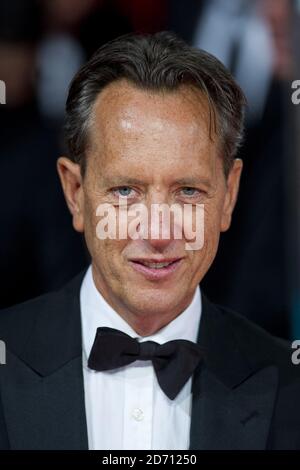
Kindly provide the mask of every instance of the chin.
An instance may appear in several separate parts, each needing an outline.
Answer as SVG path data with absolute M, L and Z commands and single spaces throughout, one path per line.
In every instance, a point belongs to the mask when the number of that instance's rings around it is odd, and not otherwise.
M 134 310 L 138 313 L 144 314 L 146 313 L 150 315 L 157 314 L 162 313 L 160 314 L 168 313 L 172 310 L 173 312 L 180 304 L 184 304 L 184 296 L 178 294 L 178 290 L 173 292 L 169 289 L 160 289 L 145 289 L 141 290 L 141 295 L 136 296 L 132 298 L 130 304 L 134 306 Z

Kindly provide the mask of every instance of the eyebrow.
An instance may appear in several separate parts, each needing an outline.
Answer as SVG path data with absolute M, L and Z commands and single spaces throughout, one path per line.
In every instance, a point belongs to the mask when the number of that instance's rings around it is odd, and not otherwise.
M 203 184 L 206 186 L 211 186 L 211 183 L 209 179 L 208 178 L 194 177 L 182 177 L 184 178 L 177 179 L 175 182 L 180 185 L 191 186 L 196 185 Z
M 104 179 L 104 183 L 107 185 L 111 186 L 130 185 L 128 184 L 135 185 L 141 185 L 145 184 L 145 182 L 139 179 L 126 176 L 116 176 L 112 177 L 109 177 Z
M 146 185 L 145 181 L 140 179 L 127 176 L 115 176 L 109 177 L 104 179 L 104 184 L 110 186 L 115 186 L 136 185 Z M 177 179 L 172 183 L 175 184 L 185 186 L 190 186 L 203 184 L 208 187 L 212 185 L 208 178 L 194 177 L 186 177 Z

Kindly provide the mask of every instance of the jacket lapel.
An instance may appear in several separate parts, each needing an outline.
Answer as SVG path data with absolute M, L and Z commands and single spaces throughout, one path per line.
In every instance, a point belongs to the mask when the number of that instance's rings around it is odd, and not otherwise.
M 272 365 L 258 366 L 255 361 L 247 360 L 247 355 L 242 351 L 230 324 L 230 319 L 226 318 L 224 313 L 203 297 L 203 308 L 198 341 L 205 350 L 205 359 L 194 375 L 193 390 L 192 418 L 190 436 L 190 449 L 214 450 L 218 449 L 225 450 L 265 449 L 271 421 L 278 383 L 278 368 Z
M 82 371 L 81 357 L 77 357 L 66 364 L 49 376 L 42 377 L 11 354 L 6 359 L 10 361 L 11 369 L 6 368 L 3 375 L 2 392 L 2 400 L 4 408 L 8 435 L 11 449 L 47 450 L 56 449 L 88 449 L 85 419 L 84 398 L 83 384 L 81 375 Z M 14 374 L 7 372 L 14 367 Z
M 81 331 L 79 293 L 83 274 L 79 275 L 63 290 L 55 294 L 49 295 L 46 301 L 38 307 L 36 314 L 28 311 L 27 322 L 22 326 L 29 331 L 22 334 L 22 338 L 27 337 L 26 344 L 19 344 L 17 331 L 13 337 L 5 338 L 8 346 L 6 364 L 1 370 L 1 395 L 10 445 L 11 449 L 88 449 L 87 431 L 85 411 L 82 363 Z M 13 328 L 7 328 L 8 334 Z

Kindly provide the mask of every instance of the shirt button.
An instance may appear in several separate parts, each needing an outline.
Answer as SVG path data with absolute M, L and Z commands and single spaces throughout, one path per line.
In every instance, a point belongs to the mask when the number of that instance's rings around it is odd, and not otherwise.
M 139 408 L 135 408 L 132 412 L 132 416 L 136 421 L 140 421 L 143 420 L 144 416 L 144 415 L 143 411 Z

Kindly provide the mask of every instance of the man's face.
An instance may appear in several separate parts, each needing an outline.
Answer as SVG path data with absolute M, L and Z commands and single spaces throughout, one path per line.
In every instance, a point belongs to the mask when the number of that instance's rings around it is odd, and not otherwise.
M 220 232 L 228 229 L 236 198 L 241 170 L 241 160 L 236 160 L 227 180 L 224 175 L 220 147 L 217 137 L 209 134 L 209 110 L 206 102 L 199 92 L 185 86 L 174 92 L 159 93 L 140 90 L 125 81 L 119 81 L 107 86 L 99 95 L 95 104 L 85 176 L 81 178 L 78 167 L 66 159 L 60 159 L 66 171 L 60 170 L 62 180 L 68 179 L 65 174 L 78 179 L 73 191 L 63 182 L 66 195 L 73 217 L 74 228 L 84 232 L 88 248 L 92 258 L 93 274 L 96 286 L 110 305 L 142 334 L 150 334 L 166 324 L 184 310 L 191 301 L 197 286 L 209 268 L 216 254 Z M 179 239 L 151 236 L 151 219 L 149 219 L 149 236 L 136 239 L 99 239 L 95 233 L 100 218 L 96 214 L 98 205 L 106 203 L 113 205 L 119 211 L 119 198 L 129 206 L 140 202 L 150 210 L 152 204 L 191 204 L 194 210 L 200 204 L 204 204 L 204 243 L 201 249 L 186 250 L 186 238 Z M 156 261 L 173 261 L 168 268 L 148 268 L 145 264 Z

